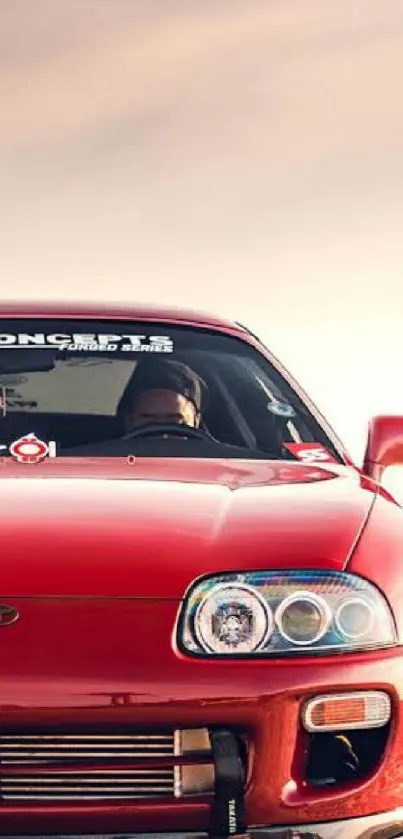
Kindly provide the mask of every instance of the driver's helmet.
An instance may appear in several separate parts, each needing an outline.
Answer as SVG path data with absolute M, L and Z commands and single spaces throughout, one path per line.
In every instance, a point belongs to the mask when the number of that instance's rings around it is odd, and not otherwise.
M 194 404 L 198 413 L 202 412 L 204 399 L 206 392 L 206 386 L 203 380 L 190 368 L 182 362 L 164 359 L 145 357 L 137 365 L 134 373 L 126 387 L 118 405 L 117 416 L 123 420 L 129 412 L 131 406 L 139 394 L 151 390 L 171 390 L 184 396 Z

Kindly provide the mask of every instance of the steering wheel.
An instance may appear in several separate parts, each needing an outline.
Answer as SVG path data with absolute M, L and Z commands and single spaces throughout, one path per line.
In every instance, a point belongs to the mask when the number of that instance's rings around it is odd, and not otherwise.
M 214 438 L 207 432 L 201 429 L 177 423 L 150 423 L 137 428 L 124 435 L 121 439 L 126 440 L 167 435 L 185 438 L 189 438 L 206 442 L 214 442 Z

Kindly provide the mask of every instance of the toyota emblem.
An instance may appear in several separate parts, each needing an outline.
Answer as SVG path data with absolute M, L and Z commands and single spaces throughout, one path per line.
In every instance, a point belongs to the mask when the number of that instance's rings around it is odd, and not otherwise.
M 0 627 L 9 625 L 15 622 L 19 617 L 19 613 L 14 607 L 2 604 L 0 604 Z

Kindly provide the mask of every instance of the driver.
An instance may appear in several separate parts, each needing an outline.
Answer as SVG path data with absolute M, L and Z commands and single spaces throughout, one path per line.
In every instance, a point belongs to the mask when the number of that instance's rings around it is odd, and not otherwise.
M 146 424 L 162 423 L 177 424 L 199 428 L 201 420 L 201 409 L 203 390 L 203 383 L 190 368 L 180 362 L 161 359 L 144 359 L 139 362 L 132 379 L 123 396 L 119 410 L 123 420 L 126 432 Z

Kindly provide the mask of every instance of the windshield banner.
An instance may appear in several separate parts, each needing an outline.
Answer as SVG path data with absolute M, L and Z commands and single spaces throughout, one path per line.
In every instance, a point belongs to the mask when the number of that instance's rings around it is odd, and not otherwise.
M 62 350 L 92 352 L 100 351 L 105 352 L 123 351 L 130 352 L 172 353 L 174 349 L 173 341 L 169 336 L 161 335 L 148 336 L 144 334 L 104 334 L 74 333 L 70 334 L 60 333 L 0 333 L 0 348 L 9 349 L 49 348 Z

